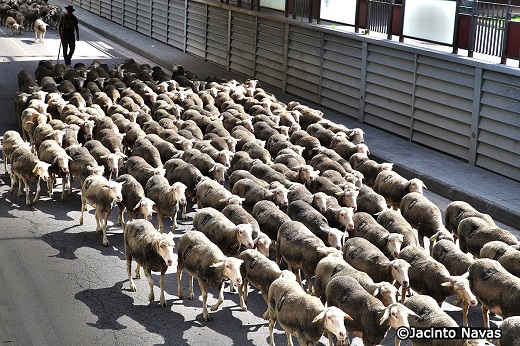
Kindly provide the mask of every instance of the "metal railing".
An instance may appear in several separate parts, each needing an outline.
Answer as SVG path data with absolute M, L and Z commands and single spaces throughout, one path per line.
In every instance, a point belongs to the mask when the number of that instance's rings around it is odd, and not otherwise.
M 457 53 L 459 48 L 467 50 L 468 57 L 473 57 L 473 52 L 502 58 L 500 62 L 505 63 L 507 58 L 515 59 L 520 61 L 520 49 L 517 49 L 520 41 L 520 21 L 511 20 L 515 12 L 520 19 L 520 6 L 512 6 L 512 0 L 504 0 L 507 4 L 487 2 L 476 0 L 456 0 L 453 42 L 449 44 L 416 37 L 403 35 L 403 26 L 407 16 L 405 12 L 406 0 L 356 0 L 356 15 L 355 23 L 341 23 L 341 25 L 353 26 L 357 33 L 359 29 L 386 34 L 389 40 L 394 36 L 399 36 L 399 41 L 403 42 L 405 37 L 421 41 L 436 43 L 453 47 L 453 53 Z M 285 17 L 304 19 L 321 24 L 325 23 L 338 24 L 320 17 L 321 3 L 330 0 L 279 0 L 281 4 L 285 1 Z M 270 8 L 262 7 L 262 0 L 230 0 L 239 6 L 250 4 L 251 8 L 264 11 Z M 220 0 L 228 4 L 229 0 Z M 516 4 L 520 4 L 520 2 L 513 0 Z M 281 14 L 281 10 L 274 12 Z

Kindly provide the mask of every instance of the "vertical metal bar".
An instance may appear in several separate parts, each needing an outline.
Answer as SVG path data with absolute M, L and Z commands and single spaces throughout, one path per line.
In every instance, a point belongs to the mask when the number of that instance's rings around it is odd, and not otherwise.
M 505 19 L 505 23 L 502 36 L 503 40 L 500 54 L 501 60 L 501 64 L 506 64 L 507 60 L 507 53 L 506 55 L 507 49 L 508 33 L 509 23 L 511 19 L 512 8 L 511 7 L 511 0 L 508 0 L 506 17 Z
M 360 99 L 358 119 L 359 122 L 362 123 L 364 122 L 364 117 L 366 90 L 367 69 L 368 61 L 368 43 L 365 41 L 363 41 L 362 46 L 361 65 L 360 88 Z
M 325 38 L 325 34 L 323 31 L 321 34 L 321 39 L 320 60 L 320 71 L 319 75 L 318 94 L 318 104 L 321 105 L 322 95 L 322 89 L 323 75 L 324 67 L 323 69 L 324 62 Z
M 405 16 L 406 0 L 403 0 L 402 3 L 401 24 L 400 22 L 400 33 L 399 42 L 404 42 L 404 20 Z
M 479 127 L 480 106 L 481 102 L 482 94 L 483 72 L 482 68 L 479 67 L 475 69 L 474 91 L 471 120 L 470 124 L 471 126 L 471 134 L 469 140 L 469 152 L 468 163 L 472 165 L 476 164 Z
M 184 36 L 183 45 L 183 52 L 186 53 L 187 49 L 187 34 L 188 16 L 188 0 L 185 0 L 185 4 L 184 25 L 184 29 L 183 38 Z
M 226 67 L 228 71 L 231 69 L 231 65 L 230 67 L 231 61 L 231 37 L 232 17 L 232 13 L 230 9 L 228 9 L 227 38 L 227 58 Z
M 209 6 L 210 5 L 206 4 L 205 15 L 206 19 L 204 35 L 204 60 L 207 61 L 208 61 L 207 57 L 208 53 L 208 42 L 209 22 Z
M 473 2 L 471 17 L 470 24 L 470 30 L 468 46 L 468 57 L 473 57 L 473 52 L 475 48 L 476 36 L 476 28 L 478 24 L 478 21 L 476 17 L 477 12 L 479 4 L 478 2 Z
M 153 19 L 152 21 L 153 14 L 153 0 L 150 0 L 149 3 L 149 36 L 151 39 L 153 32 L 152 33 Z M 124 7 L 124 0 L 122 2 Z
M 281 88 L 284 93 L 286 92 L 287 84 L 287 77 L 288 61 L 289 41 L 289 35 L 290 27 L 288 23 L 285 24 L 284 40 L 284 44 L 283 67 L 283 73 L 282 88 Z
M 392 31 L 393 15 L 393 11 L 395 0 L 391 0 L 389 3 L 389 7 L 387 21 L 387 39 L 390 40 L 392 39 Z M 456 0 L 459 1 L 461 0 Z
M 254 41 L 254 45 L 253 50 L 254 48 L 253 61 L 253 78 L 256 78 L 257 68 L 257 59 L 258 35 L 258 23 L 259 17 L 257 16 L 255 16 L 255 26 Z
M 355 31 L 355 33 L 359 33 L 359 24 L 360 8 L 361 0 L 356 0 L 356 6 L 355 21 L 354 25 Z
M 415 98 L 417 86 L 417 82 L 418 74 L 417 72 L 418 68 L 418 53 L 414 54 L 414 72 L 412 90 L 412 94 L 410 112 L 411 110 L 410 119 L 409 140 L 411 142 L 412 142 L 414 130 L 414 126 L 415 118 L 414 119 L 415 111 Z
M 453 47 L 452 53 L 457 55 L 458 51 L 458 37 L 459 33 L 460 17 L 460 7 L 461 5 L 460 0 L 456 0 L 455 19 L 454 28 L 454 32 L 452 42 L 452 49 Z

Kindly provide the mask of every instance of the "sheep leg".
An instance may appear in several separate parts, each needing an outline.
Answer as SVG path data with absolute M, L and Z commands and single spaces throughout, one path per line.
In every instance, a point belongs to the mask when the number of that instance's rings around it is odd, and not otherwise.
M 166 303 L 164 291 L 164 286 L 165 278 L 164 280 L 165 272 L 164 270 L 162 273 L 161 271 L 160 282 L 160 304 L 163 308 L 164 307 L 167 305 Z
M 400 346 L 401 341 L 396 335 L 395 340 L 395 346 Z
M 164 227 L 163 224 L 162 217 L 163 219 L 163 214 L 159 212 L 157 213 L 158 223 L 158 231 L 162 233 Z
M 187 220 L 187 203 L 183 205 L 182 213 L 181 216 L 183 220 Z
M 406 287 L 402 286 L 401 299 L 401 304 L 404 304 L 406 298 L 406 294 L 408 290 L 408 287 Z
M 231 281 L 230 280 L 229 291 L 230 293 L 234 293 L 235 291 L 235 287 L 233 282 Z
M 131 255 L 127 255 L 126 258 L 126 265 L 127 273 L 130 284 L 130 289 L 132 292 L 136 292 L 136 287 L 131 275 L 132 257 Z
M 189 290 L 188 295 L 189 300 L 194 300 L 193 283 L 193 276 L 188 273 Z
M 262 295 L 264 299 L 268 306 L 268 309 L 264 312 L 263 316 L 262 316 L 264 320 L 268 320 L 269 318 L 269 311 L 268 294 L 263 292 L 262 291 Z
M 467 301 L 463 300 L 462 301 L 462 307 L 463 321 L 463 325 L 464 327 L 468 327 L 468 316 L 469 304 Z
M 307 291 L 308 294 L 313 294 L 314 291 L 313 286 L 312 279 L 312 275 L 308 274 L 305 274 L 307 285 L 308 288 Z
M 217 302 L 213 305 L 211 307 L 211 311 L 216 311 L 218 308 L 222 303 L 224 299 L 224 282 L 222 282 L 220 287 L 219 290 L 218 298 Z
M 198 280 L 202 295 L 203 301 L 203 318 L 205 321 L 209 321 L 210 319 L 209 314 L 207 308 L 207 288 L 205 282 L 201 279 L 199 278 Z
M 153 280 L 151 276 L 151 271 L 148 269 L 144 268 L 144 273 L 147 279 L 149 284 L 150 290 L 148 297 L 148 299 L 150 302 L 154 301 L 154 293 L 153 288 L 154 284 Z
M 65 201 L 66 184 L 66 183 L 68 179 L 67 180 L 65 175 L 62 179 L 62 189 L 61 198 L 61 202 Z
M 53 190 L 53 186 L 54 174 L 51 174 L 47 182 L 48 195 L 52 198 Z
M 21 178 L 18 183 L 18 188 L 17 195 L 18 197 L 22 197 L 23 193 L 22 195 L 22 188 L 21 184 L 23 183 L 25 187 L 26 191 L 27 189 L 27 187 L 26 180 L 25 180 L 22 178 Z M 27 205 L 27 202 L 26 203 Z
M 172 220 L 172 232 L 174 232 L 177 226 L 177 218 L 178 208 L 176 212 L 175 211 L 171 218 Z
M 482 307 L 482 315 L 484 324 L 484 328 L 489 328 L 489 313 L 488 309 L 483 306 Z
M 177 267 L 177 274 L 178 290 L 178 294 L 179 299 L 183 299 L 183 291 L 181 283 L 182 275 L 183 268 L 178 264 Z
M 238 291 L 240 306 L 243 311 L 247 311 L 247 305 L 246 307 L 244 296 L 247 290 L 247 282 L 245 278 L 243 284 L 238 286 Z
M 15 174 L 11 172 L 10 176 L 11 184 L 9 192 L 12 193 L 14 192 L 14 188 L 16 183 L 16 176 Z
M 36 179 L 36 195 L 34 195 L 34 200 L 33 198 L 32 204 L 36 204 L 36 203 L 40 197 L 40 193 L 41 189 L 40 182 L 41 178 L 39 176 L 37 181 Z M 28 193 L 29 191 L 29 185 L 25 185 L 25 187 L 27 190 Z M 27 180 L 26 181 L 27 183 Z
M 276 319 L 272 318 L 270 318 L 269 323 L 269 328 L 270 342 L 270 346 L 275 346 L 274 339 L 274 327 L 276 323 Z
M 124 228 L 124 223 L 123 214 L 125 207 L 118 207 L 118 225 L 122 225 Z
M 68 185 L 69 195 L 73 194 L 72 193 L 73 179 L 73 176 L 71 172 L 69 175 L 69 187 Z
M 137 263 L 136 266 L 135 273 L 135 277 L 136 279 L 140 279 L 141 278 L 140 271 L 141 266 Z
M 81 201 L 82 201 L 81 214 L 79 221 L 80 225 L 83 225 L 83 218 L 84 212 L 86 208 L 86 201 L 82 196 Z

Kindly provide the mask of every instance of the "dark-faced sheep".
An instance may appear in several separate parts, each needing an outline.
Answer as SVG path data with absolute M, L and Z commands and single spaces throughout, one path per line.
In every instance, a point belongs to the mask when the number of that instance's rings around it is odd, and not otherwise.
M 485 244 L 482 248 L 480 252 L 480 258 L 489 258 L 493 259 L 497 261 L 508 271 L 515 276 L 520 277 L 520 252 L 517 245 L 514 247 L 507 244 L 501 241 L 492 241 Z

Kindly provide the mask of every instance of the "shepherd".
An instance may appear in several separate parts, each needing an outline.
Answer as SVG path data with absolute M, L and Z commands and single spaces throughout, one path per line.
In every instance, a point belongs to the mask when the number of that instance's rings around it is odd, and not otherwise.
M 79 41 L 79 32 L 78 19 L 73 13 L 75 10 L 71 4 L 65 7 L 66 12 L 61 18 L 59 22 L 58 28 L 61 42 L 63 47 L 63 56 L 65 61 L 65 65 L 70 66 L 71 62 L 72 56 L 75 50 L 75 41 Z

